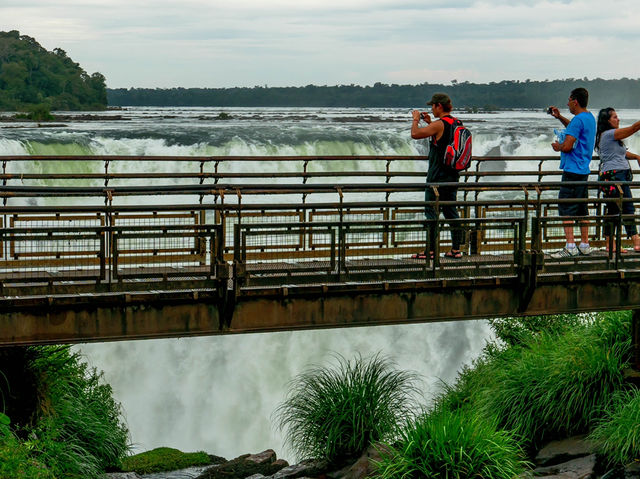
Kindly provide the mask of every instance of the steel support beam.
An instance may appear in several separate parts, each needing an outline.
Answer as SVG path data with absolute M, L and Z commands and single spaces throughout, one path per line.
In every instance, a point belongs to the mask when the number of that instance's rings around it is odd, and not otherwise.
M 109 295 L 99 298 L 94 295 L 56 298 L 35 298 L 27 302 L 21 301 L 6 312 L 7 305 L 4 301 L 0 310 L 0 346 L 61 343 L 77 343 L 97 341 L 127 340 L 216 334 L 221 330 L 220 303 L 213 295 L 192 293 L 183 296 L 171 292 L 163 296 L 156 293 L 141 293 Z
M 207 292 L 117 294 L 96 298 L 94 294 L 84 301 L 82 296 L 55 299 L 44 297 L 14 304 L 0 303 L 0 345 L 79 342 L 243 333 L 398 324 L 407 323 L 477 319 L 500 317 L 629 309 L 640 310 L 640 282 L 618 277 L 603 281 L 601 274 L 598 279 L 540 280 L 530 295 L 523 296 L 518 278 L 454 281 L 450 280 L 347 285 L 247 289 L 225 300 L 216 296 L 215 289 Z M 636 344 L 640 344 L 638 336 L 638 312 L 634 316 Z

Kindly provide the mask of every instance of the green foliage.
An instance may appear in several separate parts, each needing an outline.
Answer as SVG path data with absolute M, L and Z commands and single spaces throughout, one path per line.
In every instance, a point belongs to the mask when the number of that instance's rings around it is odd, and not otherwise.
M 84 110 L 105 109 L 107 100 L 105 78 L 99 72 L 89 76 L 79 65 L 69 58 L 64 50 L 56 49 L 52 52 L 47 51 L 32 38 L 25 35 L 20 35 L 18 31 L 0 32 L 0 110 L 22 110 L 31 105 L 47 104 L 48 108 L 56 110 Z
M 622 371 L 626 366 L 630 354 L 629 313 L 606 313 L 587 322 L 579 322 L 563 333 L 540 331 L 529 336 L 528 342 L 493 352 L 475 363 L 475 367 L 462 373 L 457 385 L 446 389 L 439 401 L 440 407 L 451 410 L 460 407 L 474 408 L 488 418 L 496 418 L 500 427 L 514 432 L 528 446 L 538 446 L 545 440 L 585 432 L 596 423 L 623 383 Z
M 368 446 L 378 441 L 392 439 L 399 433 L 401 421 L 414 414 L 409 402 L 416 393 L 415 383 L 418 379 L 415 374 L 394 369 L 390 360 L 377 355 L 368 359 L 359 356 L 350 362 L 339 356 L 334 367 L 315 367 L 301 374 L 292 380 L 287 398 L 276 410 L 278 428 L 287 431 L 286 442 L 301 458 L 323 458 L 334 464 L 339 464 L 364 452 Z
M 619 393 L 598 426 L 589 437 L 599 448 L 601 453 L 613 464 L 625 465 L 640 459 L 640 391 L 634 390 Z
M 6 477 L 18 477 L 97 478 L 103 471 L 117 468 L 128 451 L 128 431 L 122 423 L 120 405 L 113 400 L 111 387 L 102 383 L 100 374 L 83 362 L 78 354 L 71 352 L 69 345 L 50 347 L 27 347 L 3 348 L 0 352 L 0 368 L 4 381 L 0 382 L 0 391 L 5 400 L 3 406 L 6 415 L 0 415 L 0 456 L 4 467 L 14 471 Z M 13 423 L 13 430 L 7 431 L 9 414 Z
M 126 472 L 135 472 L 139 474 L 149 474 L 151 473 L 176 470 L 194 466 L 199 466 L 211 464 L 211 460 L 205 452 L 184 453 L 176 449 L 168 448 L 158 448 L 125 458 L 122 462 L 122 470 Z
M 8 437 L 11 433 L 10 422 L 11 424 L 10 418 L 6 415 L 2 413 L 0 413 L 0 439 Z
M 39 374 L 39 390 L 43 395 L 40 407 L 42 412 L 40 422 L 33 431 L 36 438 L 34 445 L 40 452 L 46 463 L 59 475 L 77 475 L 88 478 L 96 477 L 105 470 L 119 467 L 121 458 L 128 452 L 128 429 L 122 424 L 120 405 L 113 399 L 111 386 L 101 382 L 101 374 L 83 362 L 77 353 L 71 353 L 69 346 L 54 346 L 50 347 L 38 347 L 37 354 L 31 365 Z
M 45 104 L 36 104 L 38 105 L 33 105 L 29 107 L 29 111 L 28 118 L 33 121 L 40 122 L 50 121 L 55 118 L 51 115 L 49 106 Z
M 424 478 L 463 479 L 476 477 L 486 479 L 512 479 L 522 473 L 527 463 L 521 460 L 522 452 L 510 433 L 496 430 L 495 424 L 475 414 L 462 410 L 452 411 L 441 409 L 421 417 L 416 421 L 408 424 L 398 445 L 382 455 L 382 459 L 377 465 L 377 472 L 381 479 L 420 479 Z
M 10 434 L 0 439 L 0 479 L 56 479 L 51 470 L 40 461 L 34 457 L 28 446 L 20 442 L 14 435 Z
M 594 318 L 593 314 L 578 315 L 574 314 L 562 314 L 558 315 L 547 315 L 490 319 L 489 323 L 498 340 L 508 346 L 517 346 L 525 344 L 530 341 L 536 336 L 543 333 L 550 334 L 561 334 L 568 331 L 578 325 L 587 322 Z
M 445 92 L 451 96 L 455 108 L 477 110 L 481 105 L 484 111 L 514 108 L 533 108 L 541 110 L 550 105 L 564 105 L 570 91 L 577 87 L 586 87 L 590 93 L 590 109 L 594 110 L 611 105 L 617 108 L 640 108 L 640 80 L 625 78 L 613 80 L 568 78 L 560 80 L 544 81 L 505 81 L 480 84 L 465 82 L 456 82 L 449 85 L 424 83 L 416 85 L 405 85 L 376 83 L 372 86 L 361 86 L 357 85 L 285 87 L 221 88 L 216 89 L 190 88 L 154 89 L 149 88 L 111 89 L 107 90 L 108 104 L 114 106 L 198 106 L 231 107 L 403 107 L 409 108 L 424 107 L 427 100 L 436 92 Z

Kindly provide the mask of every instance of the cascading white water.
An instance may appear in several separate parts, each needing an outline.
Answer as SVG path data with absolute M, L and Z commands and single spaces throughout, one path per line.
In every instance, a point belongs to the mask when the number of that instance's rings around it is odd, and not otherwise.
M 115 397 L 121 402 L 137 452 L 164 445 L 188 451 L 201 450 L 227 457 L 272 448 L 290 461 L 280 433 L 272 428 L 270 415 L 285 396 L 288 381 L 311 364 L 326 364 L 334 353 L 351 359 L 357 352 L 365 356 L 380 352 L 394 359 L 400 368 L 420 372 L 424 378 L 425 403 L 438 389 L 439 381 L 452 382 L 461 366 L 478 355 L 490 333 L 485 321 L 385 326 L 364 328 L 104 343 L 78 346 L 91 364 L 104 372 L 105 380 L 113 386 Z M 409 138 L 410 114 L 404 109 L 225 109 L 233 118 L 223 121 L 214 119 L 222 109 L 161 109 L 137 108 L 106 115 L 123 115 L 127 121 L 72 122 L 66 127 L 42 128 L 21 124 L 3 124 L 0 130 L 0 155 L 84 154 L 145 155 L 412 155 L 424 153 L 424 145 Z M 474 133 L 474 155 L 553 155 L 550 145 L 557 122 L 540 111 L 459 114 Z M 57 166 L 35 162 L 10 165 L 11 173 L 46 171 Z M 159 171 L 167 165 L 144 162 L 128 165 L 126 169 Z M 640 118 L 638 109 L 620 112 L 624 125 Z M 424 161 L 398 166 L 401 170 L 426 168 Z M 347 162 L 335 166 L 348 170 L 371 167 Z M 632 151 L 640 151 L 640 137 L 626 141 Z M 284 167 L 271 161 L 263 169 Z M 100 172 L 102 165 L 86 166 Z M 523 165 L 505 167 L 523 169 Z

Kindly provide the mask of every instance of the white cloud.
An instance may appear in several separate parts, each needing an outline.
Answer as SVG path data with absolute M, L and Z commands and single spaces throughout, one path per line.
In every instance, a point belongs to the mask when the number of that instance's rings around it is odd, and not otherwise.
M 37 39 L 46 49 L 62 48 L 89 72 L 102 71 L 110 87 L 227 86 L 330 84 L 354 83 L 371 84 L 376 82 L 411 83 L 426 81 L 489 81 L 579 77 L 640 77 L 640 69 L 633 46 L 638 39 L 640 12 L 634 0 L 620 0 L 613 5 L 594 0 L 508 0 L 479 1 L 409 0 L 187 0 L 180 2 L 161 0 L 58 0 L 3 0 L 0 10 L 4 30 L 16 29 Z

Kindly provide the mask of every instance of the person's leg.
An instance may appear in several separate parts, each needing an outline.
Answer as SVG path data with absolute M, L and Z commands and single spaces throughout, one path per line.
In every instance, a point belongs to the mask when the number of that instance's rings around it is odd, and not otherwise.
M 575 199 L 574 186 L 569 186 L 564 183 L 574 180 L 571 174 L 563 171 L 561 182 L 563 183 L 560 188 L 558 195 L 558 199 L 560 200 Z M 567 245 L 567 249 L 571 246 L 575 246 L 574 231 L 573 226 L 575 221 L 568 220 L 563 222 L 563 227 Z M 576 205 L 573 203 L 568 203 L 558 202 L 558 212 L 559 216 L 572 216 L 576 214 Z
M 566 241 L 566 247 L 554 254 L 557 257 L 565 257 L 564 250 L 571 253 L 575 247 L 574 228 L 574 220 L 567 220 L 563 222 L 563 228 Z M 559 201 L 558 206 L 558 214 L 560 217 L 569 216 L 574 216 L 576 213 L 576 203 L 564 203 Z M 574 191 L 574 187 L 562 184 L 558 194 L 558 200 L 565 200 L 575 198 Z M 562 182 L 574 181 L 570 173 L 563 172 L 562 178 Z
M 575 247 L 574 226 L 574 222 L 572 221 L 564 221 L 563 224 L 564 232 L 566 240 L 567 246 L 568 247 L 572 245 Z
M 589 197 L 587 184 L 583 184 L 581 185 L 576 185 L 574 191 L 575 197 L 583 201 L 577 202 L 577 216 L 588 217 L 589 214 L 587 201 Z M 592 252 L 589 243 L 589 222 L 583 219 L 580 223 L 580 227 L 581 241 L 578 247 L 580 254 L 584 255 L 588 255 Z M 585 182 L 588 181 L 588 175 L 576 175 L 576 180 Z
M 432 256 L 434 250 L 435 236 L 435 224 L 432 222 L 430 222 L 426 232 L 427 235 L 426 242 L 429 248 L 429 252 Z M 428 220 L 433 220 L 437 219 L 437 214 L 434 206 L 430 205 L 425 205 L 425 218 Z M 431 202 L 435 201 L 436 197 L 434 192 L 431 187 L 427 186 L 425 190 L 425 202 Z
M 575 221 L 566 219 L 563 223 L 563 228 L 566 241 L 566 246 L 560 250 L 551 254 L 551 258 L 565 258 L 590 253 L 590 248 L 588 244 L 584 245 L 580 244 L 580 249 L 575 245 L 574 228 Z M 567 185 L 566 182 L 574 182 L 585 181 L 588 175 L 579 175 L 566 172 L 563 172 L 562 179 L 563 184 L 561 185 L 558 196 L 558 200 L 564 200 L 582 198 L 586 192 L 586 185 Z M 583 202 L 568 202 L 558 201 L 558 213 L 560 217 L 582 216 L 586 216 L 587 204 Z M 588 226 L 581 224 L 581 231 L 582 237 L 588 240 Z
M 460 246 L 462 242 L 463 232 L 455 223 L 451 224 L 452 251 L 456 252 L 460 251 Z M 457 201 L 457 188 L 444 187 L 440 191 L 442 201 Z M 443 205 L 442 210 L 443 214 L 446 219 L 457 219 L 460 217 L 456 206 L 452 205 Z
M 624 223 L 626 233 L 628 237 L 633 239 L 634 247 L 635 250 L 640 249 L 640 239 L 634 219 L 627 219 Z M 634 202 L 628 201 L 622 203 L 622 213 L 625 215 L 634 215 L 635 213 Z M 629 184 L 622 185 L 623 199 L 632 199 L 633 197 Z M 624 173 L 624 181 L 632 181 L 632 174 L 630 170 L 626 170 Z

